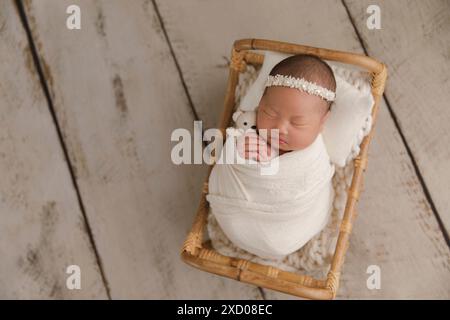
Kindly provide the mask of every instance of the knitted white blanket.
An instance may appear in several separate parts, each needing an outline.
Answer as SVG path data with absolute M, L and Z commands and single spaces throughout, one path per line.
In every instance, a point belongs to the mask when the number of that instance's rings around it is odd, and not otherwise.
M 334 172 L 334 166 L 330 160 L 320 133 L 315 141 L 305 149 L 286 153 L 278 157 L 278 170 L 271 175 L 261 175 L 259 164 L 216 164 L 212 170 L 209 180 L 209 193 L 206 198 L 210 204 L 211 211 L 224 233 L 236 246 L 262 258 L 271 259 L 280 259 L 298 250 L 325 227 L 330 217 L 334 195 L 333 187 L 331 182 Z

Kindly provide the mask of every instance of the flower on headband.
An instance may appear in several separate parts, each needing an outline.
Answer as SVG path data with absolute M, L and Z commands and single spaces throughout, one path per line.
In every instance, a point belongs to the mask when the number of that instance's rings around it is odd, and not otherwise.
M 299 78 L 278 74 L 274 76 L 270 75 L 269 74 L 265 87 L 276 86 L 282 86 L 286 87 L 295 88 L 308 93 L 314 95 L 318 96 L 328 101 L 334 101 L 336 96 L 334 92 L 323 87 L 313 82 L 309 82 L 303 78 Z

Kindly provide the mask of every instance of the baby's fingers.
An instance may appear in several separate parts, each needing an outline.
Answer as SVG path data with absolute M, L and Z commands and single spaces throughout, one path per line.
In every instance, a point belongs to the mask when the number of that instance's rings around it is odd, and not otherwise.
M 263 147 L 264 149 L 264 145 L 258 144 L 254 144 L 248 143 L 250 144 L 245 144 L 245 150 L 252 151 L 257 151 L 262 149 Z
M 259 157 L 259 154 L 257 152 L 249 151 L 250 152 L 245 152 L 244 158 L 247 159 L 252 159 L 256 161 Z

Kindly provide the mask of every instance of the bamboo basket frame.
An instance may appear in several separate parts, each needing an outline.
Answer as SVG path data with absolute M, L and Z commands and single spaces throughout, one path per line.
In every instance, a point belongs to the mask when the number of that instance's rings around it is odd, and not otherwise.
M 372 127 L 369 134 L 362 141 L 359 154 L 354 160 L 354 171 L 350 187 L 347 191 L 348 196 L 343 217 L 340 225 L 338 238 L 330 267 L 326 279 L 318 279 L 308 276 L 285 271 L 274 267 L 256 263 L 243 259 L 221 255 L 202 241 L 207 221 L 208 205 L 206 198 L 208 191 L 208 179 L 214 164 L 209 166 L 206 180 L 203 186 L 200 202 L 194 222 L 181 250 L 181 258 L 185 263 L 202 270 L 243 282 L 297 296 L 310 299 L 334 299 L 337 294 L 341 271 L 349 244 L 349 237 L 351 233 L 353 223 L 357 215 L 356 206 L 361 191 L 364 173 L 368 162 L 368 148 L 373 135 L 378 111 L 379 101 L 383 94 L 387 77 L 387 69 L 386 65 L 370 57 L 353 53 L 332 50 L 276 41 L 259 39 L 244 39 L 235 41 L 232 48 L 228 82 L 223 111 L 219 123 L 219 127 L 225 138 L 225 129 L 230 123 L 235 103 L 235 89 L 238 83 L 239 74 L 245 71 L 247 64 L 262 65 L 265 56 L 253 50 L 263 50 L 276 51 L 291 54 L 307 53 L 317 55 L 323 59 L 352 64 L 363 68 L 372 73 L 371 91 L 374 98 L 374 103 L 372 111 Z

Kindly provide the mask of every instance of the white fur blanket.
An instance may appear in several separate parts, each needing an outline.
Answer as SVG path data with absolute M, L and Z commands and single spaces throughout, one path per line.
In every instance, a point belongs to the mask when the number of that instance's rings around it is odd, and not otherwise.
M 278 157 L 278 171 L 271 175 L 261 175 L 259 164 L 217 164 L 213 167 L 209 180 L 209 193 L 206 198 L 210 205 L 211 211 L 224 233 L 236 246 L 262 258 L 271 259 L 280 259 L 302 247 L 325 227 L 330 217 L 334 195 L 334 191 L 331 181 L 335 168 L 331 163 L 324 144 L 321 134 L 317 138 L 310 146 L 305 149 L 286 153 Z

